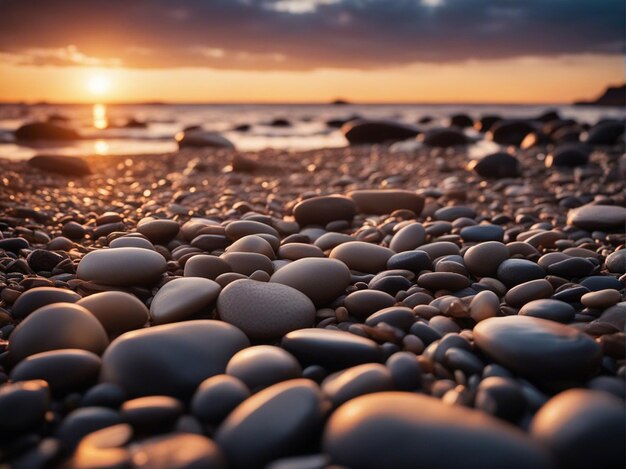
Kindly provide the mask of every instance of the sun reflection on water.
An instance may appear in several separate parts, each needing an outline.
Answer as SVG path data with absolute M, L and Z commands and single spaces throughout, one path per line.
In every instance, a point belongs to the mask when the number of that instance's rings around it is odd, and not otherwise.
M 94 143 L 94 151 L 96 155 L 107 155 L 109 152 L 109 143 L 104 140 L 96 140 Z
M 106 107 L 104 104 L 94 104 L 93 109 L 93 126 L 97 129 L 101 130 L 108 127 L 108 123 Z

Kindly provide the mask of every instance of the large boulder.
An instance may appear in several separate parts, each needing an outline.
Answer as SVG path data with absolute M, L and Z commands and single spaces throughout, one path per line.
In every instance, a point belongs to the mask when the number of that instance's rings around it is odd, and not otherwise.
M 82 138 L 75 130 L 55 123 L 47 122 L 34 122 L 32 123 L 24 124 L 14 132 L 15 138 L 19 141 L 54 140 L 76 140 Z

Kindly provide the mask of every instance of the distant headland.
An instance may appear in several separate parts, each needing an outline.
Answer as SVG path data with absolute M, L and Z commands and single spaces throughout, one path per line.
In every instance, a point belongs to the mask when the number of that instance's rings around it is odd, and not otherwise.
M 578 101 L 573 104 L 578 105 L 608 106 L 620 106 L 624 107 L 626 104 L 626 84 L 615 86 L 609 86 L 601 96 L 594 100 L 588 101 Z

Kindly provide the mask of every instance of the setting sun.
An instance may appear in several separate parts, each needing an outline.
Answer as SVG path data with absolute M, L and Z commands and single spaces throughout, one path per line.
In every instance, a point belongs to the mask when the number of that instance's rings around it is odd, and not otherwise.
M 103 75 L 97 75 L 90 77 L 87 83 L 87 87 L 90 92 L 95 95 L 99 95 L 100 96 L 105 94 L 109 91 L 110 87 L 110 82 L 109 78 Z

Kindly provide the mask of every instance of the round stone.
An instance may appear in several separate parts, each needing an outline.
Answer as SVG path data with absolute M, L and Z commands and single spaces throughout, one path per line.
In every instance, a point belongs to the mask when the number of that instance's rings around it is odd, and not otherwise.
M 14 304 L 11 310 L 11 315 L 17 319 L 24 319 L 31 313 L 40 307 L 59 302 L 70 303 L 75 303 L 81 299 L 80 295 L 68 289 L 49 287 L 35 287 L 21 294 Z
M 609 272 L 622 274 L 626 272 L 626 249 L 622 249 L 612 253 L 608 256 L 605 262 L 606 267 L 609 271 Z
M 149 313 L 147 307 L 136 297 L 128 293 L 115 291 L 108 291 L 94 294 L 81 299 L 77 304 L 89 310 L 98 320 L 102 325 L 109 336 L 113 338 L 125 332 L 141 328 L 149 321 Z
M 386 269 L 387 262 L 395 253 L 391 249 L 373 244 L 360 241 L 351 241 L 339 245 L 332 250 L 329 257 L 341 261 L 348 266 L 349 269 L 361 272 L 375 274 Z
M 525 377 L 551 379 L 583 378 L 590 375 L 598 368 L 601 358 L 601 349 L 591 337 L 571 327 L 547 320 L 523 315 L 492 318 L 482 321 L 475 326 L 473 333 L 476 345 L 494 361 Z
M 390 249 L 398 253 L 406 251 L 411 251 L 425 243 L 427 235 L 422 223 L 412 223 L 400 229 L 393 237 L 389 245 Z
M 471 162 L 468 169 L 473 169 L 477 174 L 485 178 L 512 178 L 520 176 L 520 164 L 516 157 L 506 152 L 499 152 L 487 155 L 478 160 Z
M 407 392 L 382 392 L 359 397 L 344 404 L 331 415 L 323 433 L 323 450 L 330 455 L 333 464 L 348 467 L 370 468 L 391 467 L 399 469 L 421 467 L 455 468 L 468 466 L 486 468 L 548 468 L 552 467 L 546 455 L 526 436 L 516 428 L 482 413 L 459 406 L 449 406 L 432 397 Z
M 359 290 L 349 294 L 344 300 L 344 305 L 350 314 L 358 318 L 366 318 L 378 311 L 395 305 L 396 301 L 394 297 L 385 292 L 377 290 L 371 290 Z
M 321 196 L 309 198 L 298 203 L 293 210 L 293 214 L 296 220 L 301 226 L 314 225 L 319 225 L 324 226 L 332 221 L 339 220 L 344 220 L 351 221 L 356 213 L 356 206 L 353 200 L 347 197 L 338 195 L 332 195 L 328 196 Z
M 67 450 L 73 450 L 85 436 L 98 430 L 120 424 L 122 423 L 122 418 L 116 410 L 103 407 L 84 407 L 72 411 L 62 420 L 56 430 L 55 435 L 62 443 Z
M 512 288 L 506 293 L 505 300 L 508 304 L 514 307 L 520 307 L 531 301 L 550 297 L 554 292 L 552 285 L 546 279 L 540 279 L 536 280 L 533 280 L 523 283 Z
M 289 286 L 276 283 L 259 282 L 251 280 L 237 280 L 226 286 L 219 295 L 217 303 L 217 309 L 221 319 L 238 327 L 252 339 L 276 339 L 291 331 L 312 326 L 316 312 L 315 307 L 309 298 L 298 290 Z
M 573 306 L 566 302 L 553 299 L 538 299 L 524 304 L 519 311 L 519 315 L 526 316 L 530 316 L 550 320 L 562 323 L 569 323 L 573 321 L 575 317 L 576 311 Z
M 567 224 L 575 226 L 579 228 L 591 231 L 598 230 L 602 230 L 623 229 L 626 224 L 626 207 L 617 205 L 584 205 L 584 206 L 571 210 L 568 214 Z
M 546 156 L 545 165 L 548 168 L 556 167 L 557 168 L 571 168 L 586 165 L 589 161 L 590 147 L 576 143 L 567 143 L 558 146 Z
M 11 360 L 17 362 L 29 356 L 42 352 L 61 349 L 77 349 L 86 350 L 99 355 L 104 351 L 109 343 L 106 332 L 98 320 L 84 307 L 69 303 L 55 303 L 37 309 L 18 325 L 11 335 L 8 351 Z
M 150 307 L 150 314 L 152 321 L 156 324 L 162 324 L 181 321 L 203 311 L 210 312 L 222 288 L 215 281 L 199 277 L 181 277 L 168 282 L 157 292 L 152 301 Z
M 273 268 L 271 260 L 266 255 L 250 252 L 228 252 L 220 256 L 230 267 L 230 271 L 247 276 L 249 276 L 256 271 L 261 270 L 271 275 L 273 272 Z
M 99 357 L 93 353 L 83 350 L 65 349 L 39 353 L 30 356 L 20 362 L 11 371 L 11 380 L 15 382 L 41 379 L 47 382 L 54 396 L 64 396 L 71 392 L 81 392 L 97 382 L 101 361 Z
M 626 438 L 626 421 L 623 401 L 605 392 L 580 389 L 571 389 L 558 394 L 547 402 L 534 417 L 530 430 L 532 436 L 547 447 L 560 468 L 582 468 L 593 467 L 620 468 L 626 466 L 626 454 L 623 449 Z
M 204 436 L 190 433 L 179 434 L 171 433 L 146 439 L 132 448 L 132 458 L 134 462 L 141 461 L 141 466 L 158 469 L 190 469 L 194 468 L 213 469 L 223 469 L 227 468 L 221 449 L 212 440 Z
M 329 370 L 337 370 L 364 363 L 382 361 L 382 351 L 374 341 L 347 332 L 315 328 L 309 328 L 291 332 L 282 339 L 281 346 L 297 358 L 302 366 L 315 365 L 320 365 Z
M 513 379 L 496 376 L 489 376 L 481 381 L 478 387 L 476 395 L 475 406 L 478 409 L 502 419 L 514 423 L 520 420 L 523 416 L 527 407 L 527 403 L 521 387 Z
M 291 454 L 307 447 L 316 436 L 323 419 L 323 406 L 322 395 L 317 385 L 310 380 L 296 379 L 277 384 L 263 390 L 249 398 L 233 410 L 218 429 L 215 437 L 216 441 L 225 454 L 230 467 L 234 469 L 256 467 L 260 467 L 275 459 Z
M 522 259 L 507 259 L 501 263 L 497 269 L 497 279 L 510 288 L 532 280 L 543 279 L 546 274 L 543 268 L 534 262 Z
M 318 307 L 326 305 L 330 303 L 345 292 L 351 281 L 350 271 L 344 263 L 335 259 L 317 258 L 306 258 L 294 261 L 281 268 L 272 275 L 270 282 L 287 285 L 305 294 Z
M 379 215 L 390 214 L 397 210 L 411 210 L 416 216 L 420 214 L 424 206 L 424 201 L 423 197 L 412 191 L 404 190 L 383 190 L 367 189 L 365 190 L 356 190 L 349 193 L 348 195 L 356 204 L 360 213 Z
M 7 437 L 14 437 L 20 434 L 37 430 L 44 422 L 46 413 L 50 405 L 50 394 L 48 384 L 42 380 L 37 380 L 33 381 L 29 381 L 5 384 L 0 387 L 0 414 L 2 417 L 0 420 L 0 435 Z
M 157 252 L 141 248 L 125 247 L 127 248 L 102 249 L 90 252 L 81 259 L 77 269 L 78 278 L 106 285 L 123 286 L 149 285 L 155 283 L 166 270 L 166 260 Z
M 291 379 L 301 378 L 302 372 L 301 368 L 297 360 L 290 354 L 284 350 L 278 347 L 263 345 L 259 345 L 242 350 L 233 356 L 228 363 L 226 370 L 226 374 L 238 378 L 254 393 L 277 383 Z
M 493 292 L 489 290 L 483 290 L 473 297 L 469 306 L 470 312 L 470 316 L 474 321 L 479 322 L 498 315 L 500 308 L 500 301 L 497 295 Z
M 154 243 L 164 244 L 173 238 L 178 234 L 180 227 L 177 221 L 165 219 L 157 219 L 149 217 L 141 220 L 137 223 L 137 231 L 145 236 Z
M 216 375 L 203 381 L 195 392 L 191 401 L 190 408 L 192 414 L 202 422 L 208 423 L 212 425 L 216 425 L 222 422 L 225 417 L 236 407 L 250 396 L 250 391 L 242 381 L 232 376 L 224 375 Z
M 337 372 L 327 377 L 321 385 L 323 393 L 331 400 L 333 406 L 337 407 L 351 399 L 366 394 L 392 390 L 394 386 L 392 379 L 390 370 L 382 364 L 370 363 L 360 365 Z
M 419 250 L 413 250 L 411 251 L 407 251 L 395 254 L 387 261 L 387 269 L 393 270 L 394 269 L 401 269 L 408 270 L 415 273 L 419 273 L 423 270 L 432 270 L 432 262 L 430 256 L 425 251 Z
M 154 245 L 148 240 L 144 238 L 137 236 L 123 236 L 112 240 L 109 244 L 109 248 L 117 248 L 130 247 L 141 248 L 155 251 Z
M 478 277 L 491 277 L 495 276 L 499 266 L 509 258 L 509 252 L 507 248 L 503 243 L 495 241 L 487 241 L 471 247 L 466 251 L 463 258 L 466 267 L 472 274 Z
M 215 280 L 220 275 L 231 272 L 231 268 L 229 264 L 219 257 L 210 255 L 194 255 L 185 263 L 184 270 L 184 277 L 201 277 Z
M 229 360 L 235 353 L 249 345 L 248 338 L 238 329 L 221 321 L 207 320 L 198 320 L 158 326 L 126 333 L 114 340 L 103 355 L 101 381 L 116 383 L 125 390 L 129 397 L 136 397 L 148 395 L 167 395 L 185 399 L 190 397 L 201 382 L 212 376 L 223 373 Z
M 618 290 L 610 289 L 605 289 L 600 291 L 585 293 L 581 298 L 581 303 L 588 308 L 599 309 L 606 309 L 618 303 L 621 299 L 621 295 Z
M 275 253 L 271 244 L 264 238 L 258 235 L 247 235 L 237 240 L 226 248 L 226 252 L 251 252 L 261 254 L 267 257 L 271 260 L 275 259 Z
M 121 415 L 124 421 L 132 425 L 134 429 L 141 433 L 151 433 L 166 432 L 172 429 L 176 421 L 183 413 L 183 405 L 179 400 L 168 396 L 162 396 L 155 395 L 141 397 L 129 400 L 123 403 L 120 410 Z

